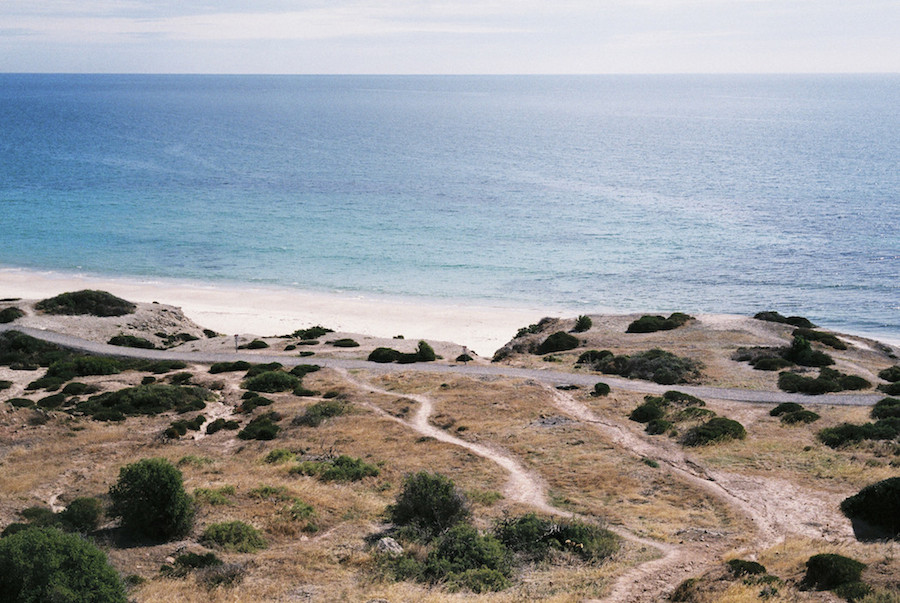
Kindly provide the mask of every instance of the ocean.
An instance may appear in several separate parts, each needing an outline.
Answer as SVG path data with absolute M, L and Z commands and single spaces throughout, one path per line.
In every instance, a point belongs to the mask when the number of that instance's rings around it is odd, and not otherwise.
M 217 76 L 0 74 L 0 266 L 71 273 L 262 285 L 320 291 L 549 308 L 571 312 L 714 312 L 751 314 L 763 309 L 804 315 L 825 327 L 900 340 L 900 75 L 695 76 Z

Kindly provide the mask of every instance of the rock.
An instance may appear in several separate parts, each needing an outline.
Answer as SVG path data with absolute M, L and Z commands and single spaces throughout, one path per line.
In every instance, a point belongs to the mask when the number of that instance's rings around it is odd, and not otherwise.
M 378 541 L 375 547 L 376 552 L 393 557 L 399 556 L 403 554 L 403 547 L 394 539 L 390 537 L 384 537 Z

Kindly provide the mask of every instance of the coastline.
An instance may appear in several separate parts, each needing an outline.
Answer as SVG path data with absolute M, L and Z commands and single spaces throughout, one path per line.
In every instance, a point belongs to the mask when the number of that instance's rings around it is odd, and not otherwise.
M 340 331 L 389 338 L 402 334 L 404 338 L 454 342 L 468 347 L 480 355 L 489 357 L 512 338 L 520 327 L 533 323 L 548 314 L 551 310 L 478 305 L 457 301 L 315 292 L 286 288 L 157 279 L 147 280 L 130 277 L 111 277 L 5 267 L 0 267 L 0 297 L 42 299 L 65 292 L 86 289 L 101 289 L 134 302 L 158 302 L 180 307 L 187 317 L 200 325 L 226 334 L 245 333 L 266 336 L 289 333 L 297 329 L 319 324 Z

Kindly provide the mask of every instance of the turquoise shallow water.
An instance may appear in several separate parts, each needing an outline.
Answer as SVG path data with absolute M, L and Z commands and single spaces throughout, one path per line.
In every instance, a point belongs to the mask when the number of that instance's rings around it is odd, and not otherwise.
M 765 308 L 806 315 L 830 327 L 900 339 L 900 76 L 597 76 L 593 77 L 145 76 L 0 75 L 0 264 L 37 269 L 286 286 L 312 290 L 359 292 L 591 310 L 722 312 L 751 313 Z

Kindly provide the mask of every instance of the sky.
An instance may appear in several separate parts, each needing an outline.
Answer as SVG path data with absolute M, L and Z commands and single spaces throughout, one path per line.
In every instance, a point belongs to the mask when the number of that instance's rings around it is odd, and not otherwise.
M 285 0 L 0 0 L 0 72 L 145 73 L 430 74 L 731 73 L 900 73 L 900 0 Z

